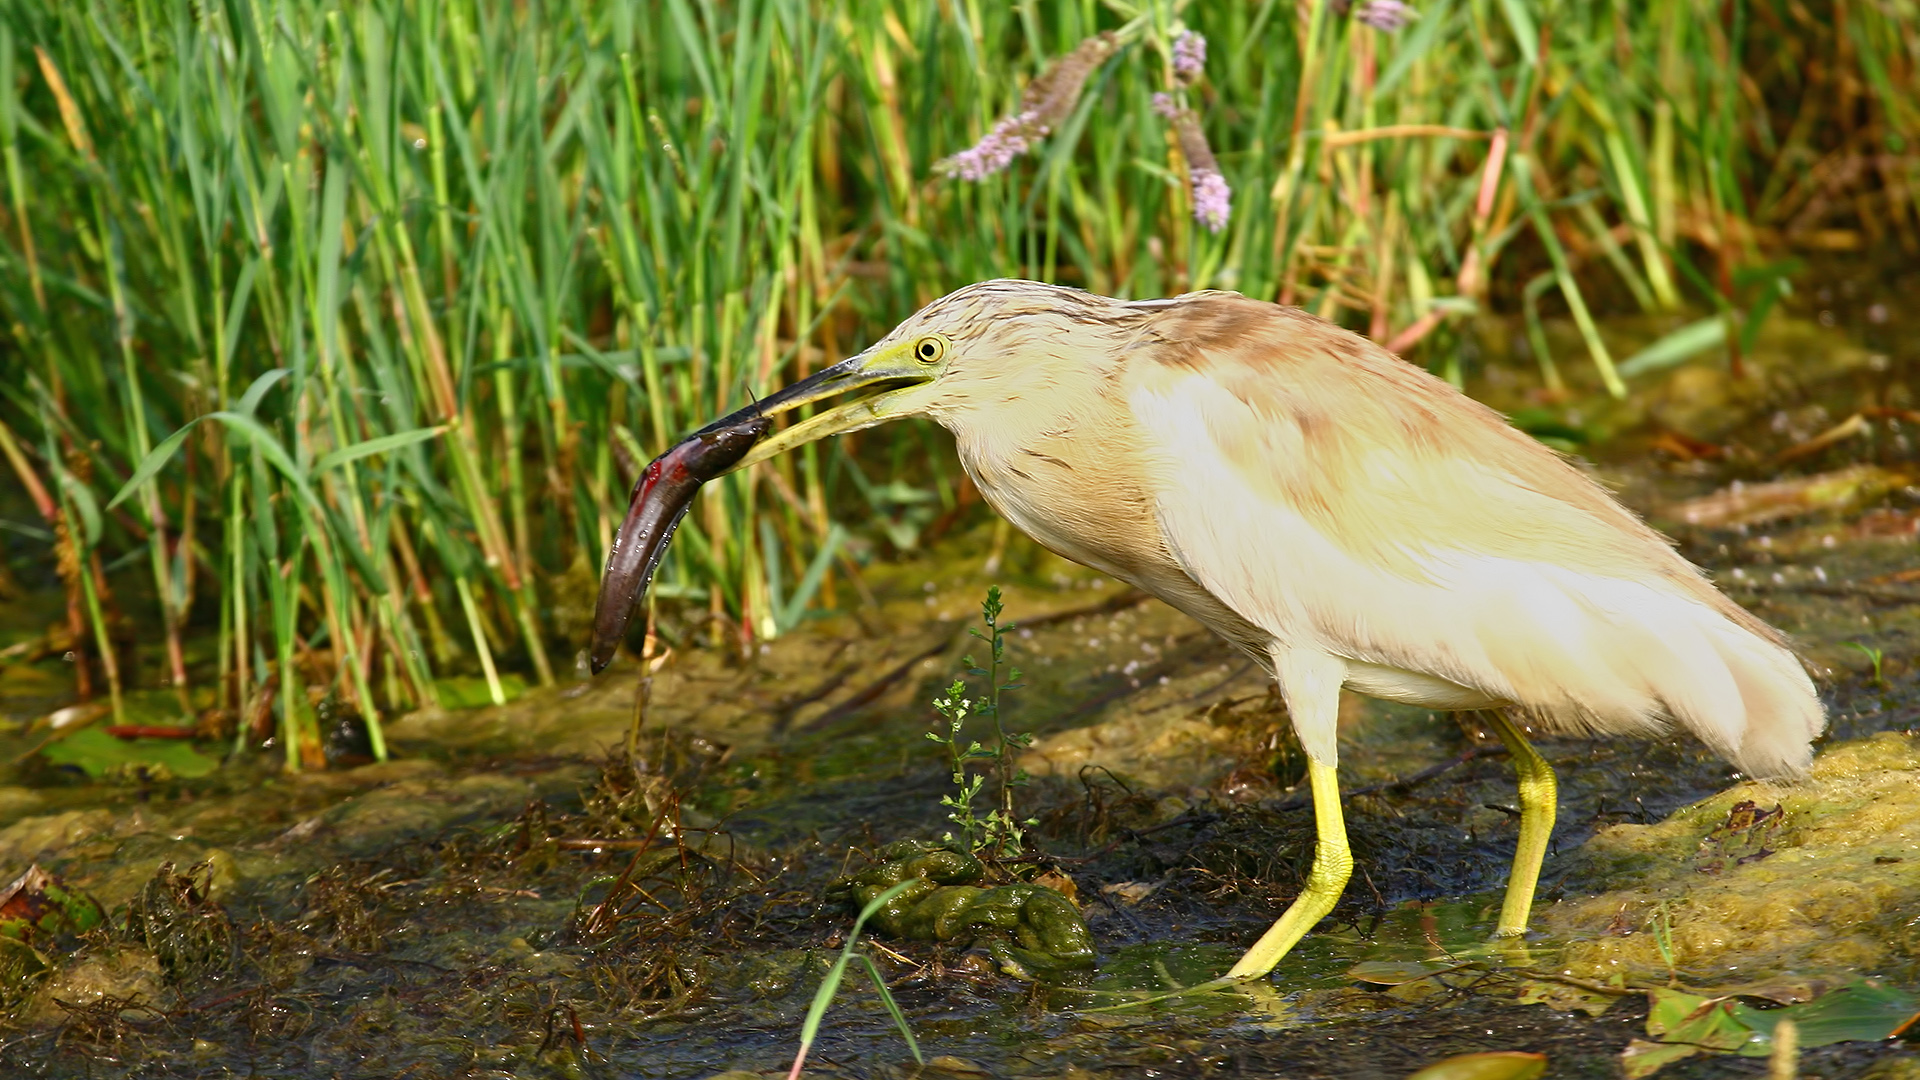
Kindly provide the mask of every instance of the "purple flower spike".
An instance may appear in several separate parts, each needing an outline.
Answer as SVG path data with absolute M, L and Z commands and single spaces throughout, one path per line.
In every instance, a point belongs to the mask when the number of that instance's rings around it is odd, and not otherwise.
M 1153 95 L 1151 101 L 1151 108 L 1158 115 L 1169 120 L 1173 119 L 1179 112 L 1179 107 L 1170 93 L 1164 92 L 1158 92 Z
M 1225 227 L 1230 214 L 1231 189 L 1221 174 L 1213 169 L 1197 168 L 1190 173 L 1194 217 L 1211 232 L 1218 233 Z
M 942 169 L 958 179 L 976 182 L 1001 171 L 1030 146 L 1029 133 L 1044 134 L 1044 128 L 1035 133 L 1035 119 L 1029 111 L 1000 120 L 975 146 L 956 154 L 942 163 Z
M 1170 119 L 1178 146 L 1186 162 L 1194 215 L 1197 220 L 1210 230 L 1217 233 L 1226 225 L 1230 212 L 1231 190 L 1220 170 L 1197 116 L 1189 110 L 1178 110 Z
M 1084 40 L 1073 51 L 1059 59 L 1028 86 L 1022 97 L 1021 111 L 1000 120 L 977 144 L 934 165 L 936 171 L 961 180 L 978 182 L 1007 168 L 1016 157 L 1034 148 L 1059 122 L 1071 114 L 1091 73 L 1115 50 L 1114 37 L 1109 31 Z
M 1396 32 L 1419 15 L 1413 7 L 1401 0 L 1368 0 L 1355 11 L 1355 16 L 1361 23 L 1383 32 Z
M 1172 45 L 1172 63 L 1175 76 L 1184 84 L 1190 84 L 1199 78 L 1205 65 L 1207 46 L 1206 39 L 1200 34 L 1189 31 L 1181 34 Z

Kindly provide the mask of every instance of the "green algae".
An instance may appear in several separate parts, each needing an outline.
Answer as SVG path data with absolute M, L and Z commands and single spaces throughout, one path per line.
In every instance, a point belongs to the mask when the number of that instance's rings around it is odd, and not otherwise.
M 1634 980 L 1662 981 L 1670 974 L 1650 925 L 1656 907 L 1665 905 L 1677 970 L 1691 983 L 1708 985 L 1794 974 L 1860 972 L 1920 982 L 1920 855 L 1920 736 L 1885 732 L 1823 749 L 1804 785 L 1739 784 L 1652 825 L 1621 824 L 1599 829 L 1580 851 L 1576 881 L 1597 890 L 1590 896 L 1562 901 L 1536 913 L 1539 928 L 1570 941 L 1562 960 L 1568 973 L 1602 981 L 1618 973 Z M 1748 804 L 1780 807 L 1781 821 L 1761 847 L 1729 859 L 1724 826 Z
M 132 945 L 115 945 L 88 952 L 54 972 L 41 983 L 25 1012 L 25 1020 L 35 1027 L 69 1022 L 82 1018 L 97 1022 L 104 1017 L 137 1021 L 149 1017 L 166 998 L 160 961 L 147 949 Z
M 875 928 L 896 939 L 986 944 L 1001 964 L 1022 974 L 1056 972 L 1092 967 L 1095 959 L 1092 937 L 1078 907 L 1067 896 L 1042 884 L 1019 882 L 983 887 L 979 885 L 988 868 L 974 855 L 947 844 L 910 840 L 891 843 L 878 851 L 874 865 L 830 885 L 827 896 L 840 899 L 856 914 L 885 897 L 870 917 Z

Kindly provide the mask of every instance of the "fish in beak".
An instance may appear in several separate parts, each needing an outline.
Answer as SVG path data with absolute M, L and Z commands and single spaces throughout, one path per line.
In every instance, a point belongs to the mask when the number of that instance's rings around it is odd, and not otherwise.
M 930 383 L 935 373 L 924 361 L 916 362 L 908 349 L 879 347 L 818 372 L 693 433 L 648 465 L 631 492 L 629 509 L 611 545 L 595 609 L 590 656 L 591 670 L 597 674 L 612 662 L 625 635 L 633 607 L 645 591 L 671 537 L 703 483 L 829 435 L 864 429 L 910 413 L 903 395 Z M 769 436 L 773 416 L 802 406 L 851 392 L 859 396 Z

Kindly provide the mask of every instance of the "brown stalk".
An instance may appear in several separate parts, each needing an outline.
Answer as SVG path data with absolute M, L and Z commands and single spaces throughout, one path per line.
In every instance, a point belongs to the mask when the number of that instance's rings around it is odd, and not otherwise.
M 1399 201 L 1396 193 L 1388 197 L 1384 223 L 1379 230 L 1376 258 L 1375 288 L 1371 306 L 1372 313 L 1368 336 L 1377 341 L 1387 336 L 1398 236 L 1401 230 Z
M 1456 295 L 1472 298 L 1478 291 L 1481 283 L 1481 251 L 1502 176 L 1508 141 L 1508 131 L 1504 127 L 1495 130 L 1483 172 L 1476 202 L 1472 240 L 1456 281 Z M 1434 308 L 1389 340 L 1386 346 L 1390 352 L 1403 353 L 1437 327 L 1446 317 L 1444 312 Z
M 78 153 L 90 163 L 96 162 L 96 155 L 85 127 L 82 115 L 68 88 L 60 71 L 52 59 L 42 47 L 36 45 L 34 49 L 39 67 L 51 93 L 55 98 L 58 111 L 69 138 Z
M 7 425 L 0 420 L 0 453 L 4 453 L 43 519 L 54 532 L 57 569 L 66 592 L 68 629 L 73 645 L 77 695 L 83 701 L 91 700 L 94 695 L 90 670 L 85 659 L 86 619 L 79 560 L 62 511 L 38 476 Z
M 1489 132 L 1443 125 L 1414 123 L 1391 125 L 1326 133 L 1321 139 L 1322 145 L 1328 148 L 1338 148 L 1377 140 L 1416 137 L 1450 138 L 1468 140 L 1485 140 L 1495 137 Z

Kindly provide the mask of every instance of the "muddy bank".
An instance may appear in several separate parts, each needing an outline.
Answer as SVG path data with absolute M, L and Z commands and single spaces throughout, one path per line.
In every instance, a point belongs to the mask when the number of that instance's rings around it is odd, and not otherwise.
M 1743 482 L 1906 465 L 1905 420 L 1875 413 L 1870 430 L 1779 460 L 1868 408 L 1905 408 L 1906 369 L 1865 348 L 1818 379 L 1781 371 L 1819 336 L 1787 334 L 1753 390 L 1684 368 L 1611 433 L 1600 469 L 1739 598 L 1794 636 L 1820 670 L 1834 725 L 1805 786 L 1759 787 L 1688 741 L 1540 740 L 1562 780 L 1560 813 L 1530 939 L 1519 953 L 1487 945 L 1516 831 L 1513 775 L 1497 739 L 1472 721 L 1350 697 L 1342 704 L 1341 775 L 1358 867 L 1343 903 L 1258 992 L 1095 1014 L 1127 993 L 1176 989 L 1219 974 L 1296 893 L 1312 852 L 1311 820 L 1283 710 L 1258 671 L 1182 616 L 976 520 L 932 551 L 865 570 L 873 604 L 855 602 L 747 655 L 684 641 L 658 666 L 635 762 L 626 758 L 640 664 L 484 708 L 425 711 L 393 722 L 394 762 L 290 778 L 261 758 L 197 776 L 147 770 L 88 778 L 34 753 L 46 731 L 10 735 L 0 799 L 0 870 L 40 865 L 108 910 L 105 926 L 36 938 L 49 970 L 16 983 L 0 1066 L 19 1075 L 444 1075 L 689 1076 L 784 1069 L 809 1002 L 850 921 L 827 887 L 891 841 L 940 835 L 949 789 L 930 701 L 961 669 L 986 585 L 1003 587 L 1023 687 L 1007 695 L 1007 725 L 1037 735 L 1020 762 L 1037 780 L 1021 794 L 1040 848 L 1077 896 L 1099 961 L 1096 971 L 1036 984 L 1006 976 L 990 952 L 961 943 L 879 941 L 872 952 L 931 1058 L 922 1076 L 1396 1076 L 1455 1052 L 1524 1049 L 1548 1053 L 1554 1076 L 1617 1076 L 1629 1041 L 1649 1037 L 1647 988 L 1790 984 L 1811 993 L 1866 980 L 1920 989 L 1920 683 L 1912 664 L 1916 502 L 1903 485 L 1849 494 L 1760 521 L 1688 521 L 1682 508 Z M 911 1059 L 871 990 L 849 984 L 830 1013 L 810 1068 L 819 1075 L 911 1075 Z M 1806 1075 L 1901 1077 L 1909 1046 L 1850 1041 L 1803 1052 Z M 23 724 L 66 704 L 56 660 L 0 668 L 0 705 Z M 1675 1078 L 1755 1075 L 1754 1059 L 1695 1056 L 1666 1067 Z M 1687 427 L 1691 459 L 1658 448 L 1657 433 Z M 1713 426 L 1681 406 L 1696 400 L 1744 418 Z

